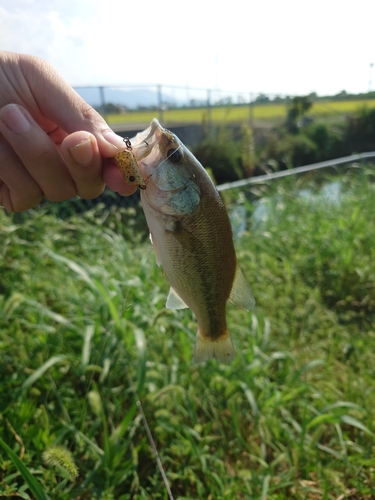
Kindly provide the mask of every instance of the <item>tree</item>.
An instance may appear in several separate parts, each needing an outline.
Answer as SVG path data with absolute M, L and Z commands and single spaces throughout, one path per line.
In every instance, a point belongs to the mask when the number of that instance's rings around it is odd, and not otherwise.
M 261 104 L 268 103 L 270 100 L 268 96 L 264 94 L 260 94 L 256 97 L 255 101 L 256 103 Z
M 311 107 L 312 106 L 312 102 L 309 96 L 297 96 L 291 99 L 287 115 L 286 123 L 288 130 L 292 133 L 296 133 L 298 129 L 297 124 L 297 119 L 302 118 Z

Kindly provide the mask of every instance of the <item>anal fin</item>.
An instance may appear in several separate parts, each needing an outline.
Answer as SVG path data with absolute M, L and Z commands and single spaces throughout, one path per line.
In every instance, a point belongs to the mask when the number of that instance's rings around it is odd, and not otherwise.
M 235 277 L 232 289 L 229 297 L 229 301 L 242 309 L 249 310 L 255 305 L 255 300 L 252 294 L 250 287 L 247 282 L 240 268 L 237 263 Z
M 166 307 L 170 309 L 180 309 L 189 308 L 172 287 L 171 286 L 169 293 L 166 304 Z

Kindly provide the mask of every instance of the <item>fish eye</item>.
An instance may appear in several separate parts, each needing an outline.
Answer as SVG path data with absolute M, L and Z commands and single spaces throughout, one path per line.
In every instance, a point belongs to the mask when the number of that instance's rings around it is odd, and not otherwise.
M 173 163 L 179 163 L 182 158 L 182 154 L 180 150 L 181 149 L 176 149 L 172 148 L 168 150 L 167 155 L 167 159 L 171 161 Z
M 129 182 L 134 182 L 135 181 L 135 177 L 131 175 L 129 177 Z

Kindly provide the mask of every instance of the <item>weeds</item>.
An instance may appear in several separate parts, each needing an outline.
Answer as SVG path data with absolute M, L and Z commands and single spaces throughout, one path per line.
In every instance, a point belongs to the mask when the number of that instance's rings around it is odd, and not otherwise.
M 374 323 L 375 275 L 373 211 L 374 189 L 371 170 L 350 169 L 341 179 L 337 196 L 327 191 L 321 178 L 279 182 L 276 187 L 261 185 L 240 197 L 246 213 L 245 227 L 236 241 L 240 263 L 251 285 L 258 304 L 251 314 L 228 307 L 228 321 L 239 355 L 230 367 L 211 362 L 196 366 L 190 364 L 197 325 L 189 311 L 171 311 L 164 308 L 168 285 L 157 266 L 150 245 L 139 240 L 133 223 L 119 233 L 104 224 L 100 209 L 62 220 L 42 212 L 30 212 L 23 222 L 0 212 L 0 423 L 1 473 L 0 496 L 26 498 L 93 499 L 165 499 L 167 494 L 136 406 L 135 390 L 139 396 L 175 498 L 256 499 L 303 499 L 372 498 L 375 494 L 374 426 L 375 408 L 373 397 L 375 334 Z M 63 448 L 79 469 L 78 477 L 62 468 L 45 465 L 46 452 Z M 236 211 L 237 192 L 230 210 Z M 256 195 L 257 205 L 246 201 Z

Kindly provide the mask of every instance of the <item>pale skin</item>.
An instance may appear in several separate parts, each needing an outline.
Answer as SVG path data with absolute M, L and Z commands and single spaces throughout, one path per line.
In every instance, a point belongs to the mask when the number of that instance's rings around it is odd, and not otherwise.
M 76 195 L 86 199 L 93 199 L 103 192 L 105 185 L 122 195 L 129 195 L 135 192 L 136 186 L 126 185 L 119 169 L 113 158 L 118 152 L 126 149 L 122 138 L 111 130 L 101 116 L 78 95 L 49 63 L 33 56 L 0 51 L 0 205 L 10 212 L 19 212 L 34 207 L 44 198 L 53 201 L 65 201 Z

